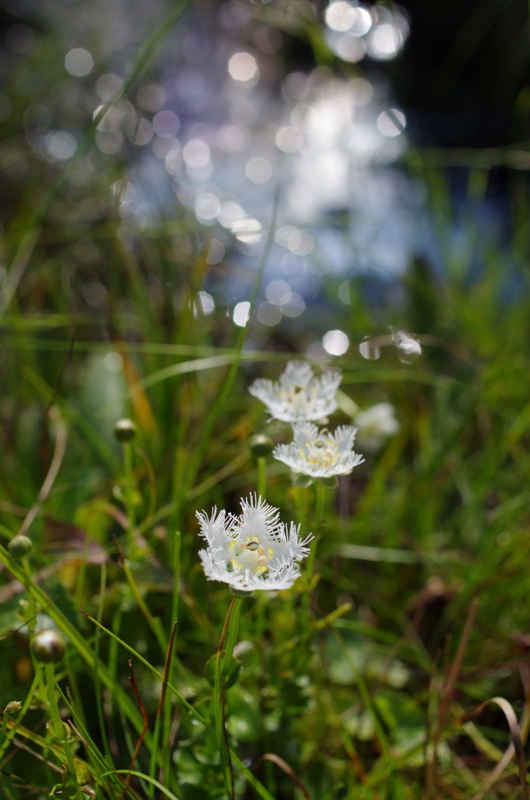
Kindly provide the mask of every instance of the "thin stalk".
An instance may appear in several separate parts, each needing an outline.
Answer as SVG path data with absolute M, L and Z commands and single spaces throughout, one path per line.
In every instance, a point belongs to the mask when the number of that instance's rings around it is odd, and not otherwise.
M 154 731 L 153 736 L 153 745 L 149 765 L 149 773 L 150 777 L 154 778 L 157 764 L 157 754 L 160 740 L 162 736 L 163 748 L 163 753 L 161 761 L 163 765 L 161 768 L 162 773 L 159 777 L 163 778 L 164 776 L 169 774 L 170 758 L 171 754 L 171 743 L 169 735 L 171 723 L 172 705 L 166 702 L 166 696 L 167 684 L 171 671 L 173 650 L 174 650 L 177 627 L 177 622 L 175 621 L 172 628 L 167 648 L 160 699 L 157 711 Z M 150 798 L 154 797 L 154 784 L 149 784 L 147 791 Z
M 125 502 L 127 518 L 127 552 L 130 557 L 134 551 L 134 538 L 136 522 L 134 466 L 133 465 L 133 449 L 130 442 L 123 442 L 123 461 Z
M 20 727 L 27 712 L 32 702 L 33 698 L 41 684 L 41 676 L 43 665 L 38 665 L 37 670 L 30 688 L 22 704 L 22 706 L 5 737 L 0 743 L 0 764 L 4 755 L 15 736 L 19 727 Z M 4 715 L 4 720 L 8 716 Z
M 318 532 L 323 522 L 324 518 L 325 511 L 326 491 L 325 487 L 321 481 L 316 481 L 316 514 L 315 527 Z
M 228 739 L 225 722 L 225 689 L 224 684 L 225 674 L 225 667 L 232 655 L 237 636 L 241 607 L 242 597 L 234 597 L 228 610 L 219 645 L 215 667 L 214 697 L 213 695 L 215 730 L 220 754 L 226 789 L 231 800 L 235 800 L 235 790 L 233 770 Z M 223 657 L 223 646 L 226 638 L 226 648 Z
M 180 591 L 181 553 L 182 536 L 180 531 L 176 531 L 173 540 L 172 557 L 173 589 L 171 612 L 171 619 L 175 621 L 171 637 L 171 657 L 168 664 L 166 679 L 171 682 L 176 683 L 179 663 L 176 653 L 177 640 Z M 171 770 L 172 744 L 170 735 L 173 713 L 173 702 L 168 698 L 163 706 L 160 716 L 162 727 L 162 739 L 164 746 L 162 761 L 166 775 Z
M 304 597 L 304 610 L 308 624 L 307 630 L 309 630 L 309 617 L 310 595 L 313 581 L 316 556 L 320 534 L 320 530 L 324 517 L 326 494 L 325 496 L 326 488 L 320 481 L 316 481 L 316 488 L 315 526 L 313 532 L 314 538 L 311 544 L 305 567 L 305 577 L 307 590 Z
M 114 764 L 112 753 L 110 748 L 107 727 L 105 723 L 102 695 L 102 689 L 98 669 L 94 670 L 94 700 L 96 707 L 100 737 L 105 755 L 111 764 Z M 106 590 L 107 567 L 105 562 L 103 562 L 100 575 L 99 596 L 99 602 L 97 610 L 97 618 L 100 623 L 103 616 L 104 599 Z M 100 659 L 100 650 L 101 632 L 99 628 L 96 628 L 94 638 L 94 655 L 97 663 Z
M 267 461 L 266 457 L 257 457 L 257 488 L 258 494 L 261 498 L 266 499 L 267 471 Z
M 66 764 L 64 766 L 70 778 L 71 783 L 75 786 L 75 797 L 79 800 L 81 800 L 81 791 L 77 779 L 75 765 L 73 756 L 65 734 L 64 725 L 60 715 L 56 692 L 55 665 L 52 663 L 45 663 L 44 673 L 50 714 L 53 724 L 54 737 L 62 746 L 63 752 Z

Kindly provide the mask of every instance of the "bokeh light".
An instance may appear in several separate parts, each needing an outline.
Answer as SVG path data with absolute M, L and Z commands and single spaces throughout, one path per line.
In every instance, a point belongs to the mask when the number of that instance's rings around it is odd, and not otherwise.
M 327 353 L 334 356 L 340 356 L 345 354 L 349 347 L 349 339 L 346 333 L 341 330 L 329 330 L 322 338 L 322 346 Z
M 239 84 L 249 88 L 255 85 L 259 78 L 259 71 L 256 59 L 249 52 L 238 52 L 231 56 L 228 62 L 228 72 L 231 78 Z
M 244 327 L 247 323 L 250 317 L 251 307 L 251 303 L 247 301 L 243 301 L 236 304 L 233 310 L 232 317 L 234 324 L 240 327 Z
M 65 67 L 69 74 L 76 77 L 83 77 L 87 75 L 92 71 L 94 64 L 93 58 L 90 52 L 83 48 L 73 48 L 66 54 L 64 62 L 65 63 Z

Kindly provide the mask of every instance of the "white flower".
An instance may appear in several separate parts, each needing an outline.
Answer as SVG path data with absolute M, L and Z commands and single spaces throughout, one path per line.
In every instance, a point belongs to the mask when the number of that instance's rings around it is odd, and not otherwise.
M 379 449 L 384 443 L 385 439 L 394 434 L 398 431 L 400 426 L 398 421 L 394 415 L 394 408 L 391 403 L 386 402 L 382 402 L 356 414 L 354 418 L 358 431 L 357 442 L 361 450 L 365 450 L 369 452 L 373 452 Z
M 208 548 L 198 551 L 207 579 L 221 581 L 243 591 L 264 590 L 280 590 L 289 588 L 300 574 L 298 562 L 309 553 L 308 543 L 312 538 L 311 534 L 302 542 L 299 537 L 299 527 L 292 521 L 289 526 L 279 520 L 279 510 L 255 495 L 241 501 L 242 514 L 238 516 L 214 508 L 210 516 L 203 512 L 197 512 L 200 528 L 200 534 L 207 542 Z
M 263 402 L 272 418 L 287 422 L 292 422 L 306 420 L 319 420 L 332 413 L 338 407 L 334 397 L 342 377 L 340 372 L 336 370 L 325 370 L 319 378 L 314 375 L 310 365 L 300 361 L 291 361 L 287 365 L 279 380 L 275 382 L 261 378 L 256 379 L 249 389 L 251 394 Z
M 363 456 L 353 451 L 356 428 L 352 426 L 339 426 L 333 434 L 324 429 L 320 430 L 313 423 L 294 423 L 293 428 L 294 437 L 291 443 L 278 445 L 273 452 L 273 456 L 289 466 L 294 472 L 304 474 L 315 478 L 349 474 L 353 468 L 364 460 Z

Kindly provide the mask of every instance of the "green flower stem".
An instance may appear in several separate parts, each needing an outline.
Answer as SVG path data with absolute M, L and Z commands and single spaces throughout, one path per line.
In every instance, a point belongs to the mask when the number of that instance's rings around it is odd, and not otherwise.
M 134 550 L 134 535 L 136 524 L 135 495 L 135 483 L 133 461 L 133 450 L 131 442 L 123 442 L 123 449 L 124 479 L 124 497 L 128 522 L 127 529 L 127 551 L 130 556 Z
M 261 498 L 266 499 L 267 470 L 267 461 L 266 457 L 257 457 L 257 488 L 258 494 Z
M 310 545 L 310 551 L 306 561 L 305 572 L 305 579 L 306 591 L 303 600 L 303 608 L 307 624 L 306 630 L 309 634 L 310 628 L 309 619 L 310 599 L 314 575 L 316 556 L 320 534 L 320 529 L 324 519 L 326 494 L 326 487 L 317 479 L 316 487 L 315 526 L 313 532 L 314 538 Z
M 224 776 L 225 785 L 229 797 L 234 800 L 235 794 L 234 777 L 227 732 L 225 722 L 225 667 L 232 656 L 237 636 L 242 601 L 242 597 L 234 597 L 228 610 L 218 648 L 215 669 L 214 696 L 213 697 L 215 730 L 221 759 L 221 763 Z M 223 657 L 223 647 L 226 639 L 226 647 Z
M 326 495 L 326 489 L 322 482 L 317 480 L 316 485 L 316 504 L 315 525 L 317 533 L 318 533 L 324 519 Z

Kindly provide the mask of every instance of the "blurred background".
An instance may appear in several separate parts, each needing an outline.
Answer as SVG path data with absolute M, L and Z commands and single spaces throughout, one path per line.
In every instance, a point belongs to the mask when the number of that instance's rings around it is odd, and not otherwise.
M 306 327 L 308 308 L 322 311 L 310 321 L 322 334 L 332 329 L 337 309 L 367 303 L 384 325 L 390 308 L 399 308 L 405 322 L 429 330 L 429 291 L 449 274 L 471 277 L 482 271 L 493 247 L 501 298 L 519 291 L 521 263 L 505 247 L 525 213 L 529 92 L 528 7 L 522 0 L 381 3 L 310 0 L 201 0 L 186 4 L 153 0 L 147 12 L 145 3 L 6 0 L 0 13 L 2 87 L 0 92 L 2 259 L 1 311 L 10 310 L 15 295 L 20 308 L 46 315 L 62 293 L 65 309 L 91 316 L 91 335 L 108 336 L 116 324 L 125 336 L 141 336 L 142 315 L 126 291 L 137 271 L 146 282 L 148 300 L 170 341 L 191 269 L 195 266 L 195 314 L 209 316 L 223 308 L 237 327 L 247 322 L 250 292 L 269 232 L 277 192 L 272 248 L 260 290 L 252 345 L 263 346 L 272 338 L 291 341 Z M 311 355 L 343 355 L 349 343 L 338 335 L 306 343 Z M 422 313 L 403 312 L 413 282 L 423 295 Z M 150 37 L 172 15 L 158 44 L 150 49 Z

